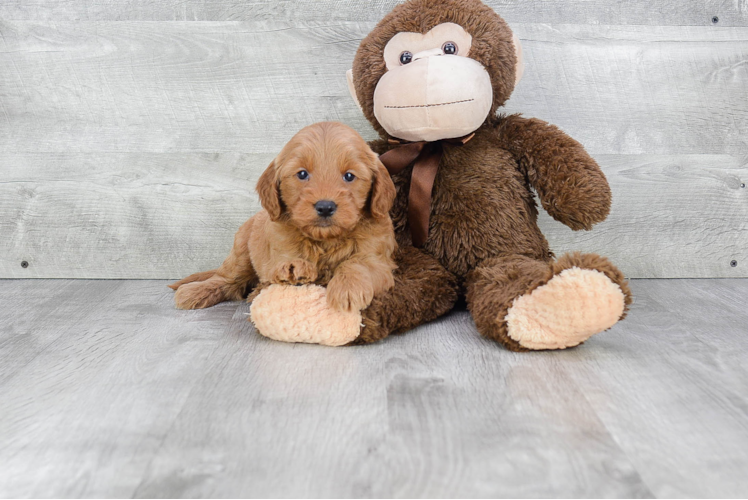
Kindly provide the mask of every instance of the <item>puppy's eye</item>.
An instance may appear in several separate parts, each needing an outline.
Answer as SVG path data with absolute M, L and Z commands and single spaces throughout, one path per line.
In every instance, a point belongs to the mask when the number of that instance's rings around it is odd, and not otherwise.
M 457 45 L 453 42 L 446 42 L 442 47 L 442 49 L 445 55 L 456 55 L 458 51 L 458 49 Z
M 405 51 L 401 53 L 400 58 L 400 63 L 403 65 L 409 64 L 411 61 L 412 63 L 413 55 L 410 51 Z
M 309 177 L 309 173 L 305 170 L 300 170 L 296 175 L 297 178 L 303 181 L 303 180 L 307 180 Z
M 353 173 L 349 172 L 347 172 L 343 177 L 346 182 L 353 182 L 356 178 L 356 177 Z

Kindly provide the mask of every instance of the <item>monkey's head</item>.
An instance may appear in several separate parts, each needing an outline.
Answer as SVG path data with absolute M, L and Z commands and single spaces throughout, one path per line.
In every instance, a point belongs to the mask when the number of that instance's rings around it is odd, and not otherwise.
M 348 73 L 349 89 L 367 118 L 382 136 L 412 141 L 430 141 L 462 137 L 475 131 L 506 102 L 521 76 L 523 68 L 520 43 L 504 20 L 479 0 L 409 0 L 389 13 L 362 42 L 357 52 L 352 69 Z

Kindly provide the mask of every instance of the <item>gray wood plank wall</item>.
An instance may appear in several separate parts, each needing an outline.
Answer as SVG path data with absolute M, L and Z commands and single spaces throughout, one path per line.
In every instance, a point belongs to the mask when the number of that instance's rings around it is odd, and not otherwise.
M 284 143 L 301 127 L 320 120 L 340 120 L 353 126 L 369 139 L 376 135 L 349 98 L 344 78 L 359 42 L 396 1 L 253 1 L 219 0 L 40 1 L 4 0 L 0 6 L 0 277 L 173 278 L 220 264 L 239 225 L 260 207 L 252 188 L 258 176 Z M 582 142 L 601 164 L 614 190 L 614 207 L 610 219 L 588 233 L 575 233 L 542 215 L 542 225 L 557 253 L 576 249 L 607 254 L 631 277 L 748 277 L 748 39 L 748 1 L 581 1 L 489 1 L 510 23 L 523 41 L 528 71 L 505 109 L 551 121 Z

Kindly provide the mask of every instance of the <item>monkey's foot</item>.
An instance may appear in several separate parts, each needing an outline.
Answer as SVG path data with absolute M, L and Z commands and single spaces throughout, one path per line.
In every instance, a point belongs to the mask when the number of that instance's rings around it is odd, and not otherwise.
M 347 312 L 338 311 L 328 306 L 326 296 L 326 288 L 315 285 L 292 286 L 284 285 L 271 285 L 261 291 L 253 301 L 250 310 L 250 317 L 260 334 L 271 339 L 284 342 L 309 343 L 330 346 L 341 346 L 352 342 L 360 335 L 362 323 L 360 311 Z
M 508 335 L 522 346 L 530 350 L 563 349 L 578 345 L 594 335 L 610 328 L 622 317 L 625 306 L 625 298 L 621 288 L 600 271 L 573 267 L 563 271 L 552 278 L 549 282 L 527 294 L 515 299 L 505 318 Z

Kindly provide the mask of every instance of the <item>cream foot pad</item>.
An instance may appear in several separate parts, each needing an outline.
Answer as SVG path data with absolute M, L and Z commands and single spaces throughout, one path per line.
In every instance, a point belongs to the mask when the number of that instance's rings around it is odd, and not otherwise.
M 561 349 L 576 346 L 590 337 L 611 327 L 619 320 L 624 310 L 624 295 L 619 286 L 614 283 L 602 272 L 574 267 L 563 271 L 554 277 L 546 284 L 515 300 L 506 317 L 509 336 L 526 348 L 535 350 L 550 349 Z
M 286 342 L 319 344 L 329 346 L 342 346 L 356 339 L 360 334 L 362 319 L 360 312 L 340 312 L 328 307 L 326 299 L 326 288 L 314 285 L 293 286 L 283 285 L 271 285 L 255 298 L 250 308 L 251 320 L 262 335 L 274 340 Z

